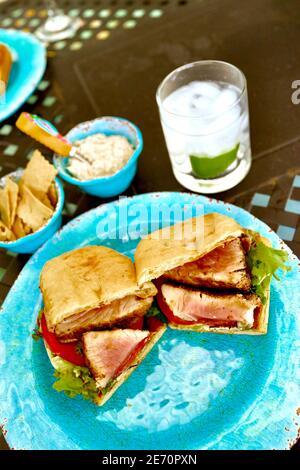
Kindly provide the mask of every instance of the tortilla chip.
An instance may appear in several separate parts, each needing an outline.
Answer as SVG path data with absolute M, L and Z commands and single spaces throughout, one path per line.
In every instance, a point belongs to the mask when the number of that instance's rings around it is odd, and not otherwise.
M 0 188 L 0 207 L 1 219 L 4 224 L 7 228 L 10 228 L 10 206 L 8 190 L 7 185 L 3 188 L 4 189 Z
M 12 227 L 12 231 L 13 231 L 17 239 L 26 236 L 29 232 L 28 233 L 28 228 L 27 226 L 27 231 L 22 220 L 17 216 L 16 216 Z M 29 229 L 30 231 L 32 230 L 30 229 Z
M 41 200 L 42 203 L 50 209 L 52 210 L 54 209 L 50 200 L 47 194 L 45 194 Z
M 22 197 L 19 203 L 17 210 L 17 214 L 22 220 L 24 224 L 28 225 L 34 232 L 44 225 L 53 214 L 53 210 L 50 209 L 37 198 L 35 196 L 27 186 L 23 185 L 22 192 Z
M 18 184 L 8 177 L 6 177 L 5 182 L 5 187 L 2 189 L 0 189 L 0 206 L 1 218 L 3 222 L 7 228 L 11 229 L 15 217 L 18 200 L 18 190 L 19 192 Z
M 13 225 L 15 219 L 18 201 L 18 198 L 19 188 L 18 184 L 11 179 L 12 178 L 7 177 L 6 180 L 6 186 L 8 193 L 9 202 L 10 214 L 10 222 L 9 227 L 10 229 Z
M 48 191 L 48 197 L 51 203 L 53 208 L 54 208 L 55 210 L 58 199 L 58 196 L 56 187 L 55 182 L 52 182 Z
M 14 241 L 16 238 L 13 232 L 1 221 L 0 222 L 0 241 L 4 241 L 5 242 L 10 241 Z
M 44 197 L 48 192 L 51 184 L 52 183 L 57 172 L 54 166 L 49 163 L 42 155 L 38 150 L 35 150 L 31 159 L 27 165 L 22 176 L 20 180 L 20 185 L 21 187 L 25 186 L 30 189 L 31 192 L 34 196 L 42 201 Z

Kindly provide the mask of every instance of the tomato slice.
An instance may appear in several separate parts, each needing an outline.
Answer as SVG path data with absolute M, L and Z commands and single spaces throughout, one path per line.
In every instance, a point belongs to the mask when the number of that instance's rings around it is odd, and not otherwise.
M 151 332 L 155 332 L 161 328 L 164 324 L 163 322 L 156 317 L 155 316 L 154 316 L 147 317 L 147 329 Z
M 78 341 L 70 343 L 62 343 L 57 340 L 56 335 L 48 330 L 44 313 L 42 313 L 40 320 L 40 326 L 42 331 L 42 335 L 52 353 L 73 364 L 79 366 L 86 366 L 84 357 L 78 350 Z

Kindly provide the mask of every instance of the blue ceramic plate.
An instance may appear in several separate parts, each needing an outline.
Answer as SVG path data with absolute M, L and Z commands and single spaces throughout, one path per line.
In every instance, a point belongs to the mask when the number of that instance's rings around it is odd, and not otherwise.
M 14 60 L 4 100 L 0 100 L 0 122 L 7 118 L 17 111 L 21 106 L 33 92 L 41 79 L 44 73 L 46 66 L 46 53 L 44 45 L 35 38 L 32 34 L 14 30 L 8 30 L 0 29 L 0 43 L 4 43 L 11 48 L 13 54 Z
M 18 449 L 158 449 L 285 449 L 295 441 L 300 423 L 300 371 L 299 261 L 275 234 L 263 223 L 242 209 L 200 196 L 194 196 L 182 193 L 158 193 L 138 196 L 101 206 L 75 219 L 49 241 L 30 259 L 11 290 L 0 312 L 0 421 L 9 445 Z M 203 334 L 168 329 L 166 333 L 140 366 L 104 406 L 99 407 L 80 398 L 71 399 L 52 389 L 53 370 L 48 360 L 42 341 L 35 342 L 31 336 L 42 301 L 38 285 L 40 271 L 47 260 L 66 251 L 89 244 L 105 244 L 131 257 L 138 241 L 132 237 L 148 231 L 147 214 L 160 204 L 174 208 L 174 203 L 188 216 L 187 204 L 203 207 L 206 213 L 215 211 L 232 216 L 243 226 L 252 228 L 270 239 L 273 246 L 285 248 L 289 252 L 292 269 L 280 282 L 272 281 L 269 330 L 266 336 L 250 336 Z M 120 238 L 108 241 L 104 235 L 114 236 L 113 220 L 117 220 Z M 126 206 L 131 215 L 127 225 L 120 219 Z M 163 225 L 173 223 L 175 219 L 172 215 L 163 219 Z M 141 225 L 136 219 L 138 212 L 143 215 Z M 131 231 L 131 237 L 125 232 L 128 225 Z M 57 289 L 63 289 L 58 280 Z

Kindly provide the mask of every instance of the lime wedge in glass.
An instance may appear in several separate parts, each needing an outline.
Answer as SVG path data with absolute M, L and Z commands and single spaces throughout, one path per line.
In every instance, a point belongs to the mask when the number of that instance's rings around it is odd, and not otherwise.
M 193 172 L 196 177 L 201 178 L 212 178 L 220 176 L 234 161 L 236 159 L 240 143 L 237 144 L 230 150 L 214 157 L 208 157 L 205 155 L 190 155 L 190 160 Z

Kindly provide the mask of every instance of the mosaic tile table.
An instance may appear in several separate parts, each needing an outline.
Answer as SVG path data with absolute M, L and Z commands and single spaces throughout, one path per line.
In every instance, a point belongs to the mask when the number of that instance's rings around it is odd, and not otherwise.
M 55 123 L 63 134 L 77 123 L 101 115 L 117 115 L 129 118 L 141 128 L 145 139 L 145 147 L 140 161 L 139 170 L 128 194 L 168 190 L 183 191 L 173 177 L 163 139 L 154 97 L 157 85 L 169 71 L 185 62 L 208 58 L 221 59 L 234 63 L 244 71 L 248 82 L 252 137 L 253 163 L 250 173 L 240 186 L 217 196 L 247 209 L 270 225 L 299 256 L 300 246 L 300 105 L 292 104 L 292 81 L 299 79 L 300 33 L 299 27 L 300 13 L 297 0 L 282 3 L 275 0 L 255 0 L 248 2 L 213 0 L 140 0 L 87 0 L 61 1 L 56 2 L 71 16 L 81 18 L 82 24 L 75 37 L 49 45 L 47 70 L 37 89 L 21 109 L 39 114 Z M 18 113 L 0 124 L 0 175 L 4 175 L 20 166 L 24 166 L 31 155 L 34 144 L 13 126 Z M 47 15 L 44 1 L 0 1 L 0 27 L 34 32 Z M 27 259 L 9 252 L 0 251 L 0 301 L 2 302 Z M 66 185 L 65 222 L 102 202 Z

